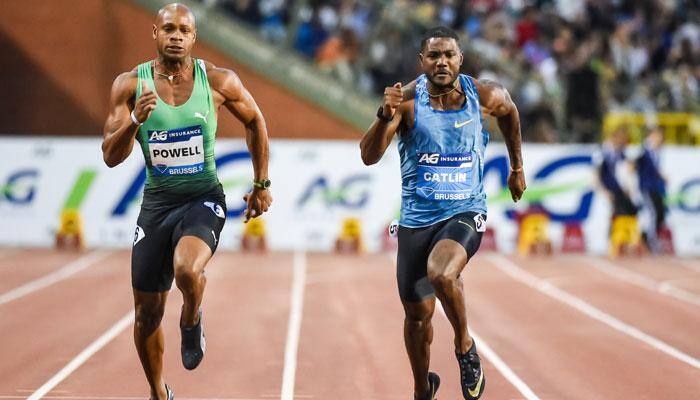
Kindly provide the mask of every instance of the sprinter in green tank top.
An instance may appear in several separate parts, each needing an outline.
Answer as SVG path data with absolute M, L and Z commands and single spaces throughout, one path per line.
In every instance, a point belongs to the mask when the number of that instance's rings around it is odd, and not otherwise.
M 216 248 L 225 219 L 225 198 L 216 174 L 214 147 L 218 110 L 222 105 L 245 125 L 247 142 L 252 159 L 254 173 L 253 190 L 244 197 L 247 203 L 245 222 L 266 212 L 272 201 L 269 191 L 268 166 L 268 137 L 262 113 L 235 73 L 190 56 L 196 37 L 195 17 L 188 8 L 180 4 L 169 4 L 159 11 L 153 29 L 153 38 L 157 43 L 158 57 L 118 76 L 113 84 L 110 101 L 110 112 L 104 127 L 103 155 L 106 164 L 111 168 L 124 161 L 131 153 L 136 139 L 140 144 L 147 168 L 147 180 L 132 251 L 132 282 L 135 304 L 134 338 L 137 350 L 150 387 L 151 399 L 173 399 L 173 393 L 162 377 L 163 334 L 161 322 L 168 293 L 174 279 L 184 298 L 180 322 L 182 337 L 182 362 L 187 369 L 194 369 L 203 357 L 205 349 L 201 305 L 205 281 L 204 268 Z

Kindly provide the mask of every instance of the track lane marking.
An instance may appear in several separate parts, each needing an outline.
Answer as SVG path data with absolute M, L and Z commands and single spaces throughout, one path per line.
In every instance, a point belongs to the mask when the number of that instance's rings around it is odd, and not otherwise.
M 700 273 L 700 261 L 697 261 L 693 263 L 691 263 L 689 259 L 676 259 L 677 265 L 679 265 L 684 268 Z
M 650 291 L 659 293 L 700 307 L 700 296 L 677 287 L 671 284 L 672 280 L 668 280 L 660 282 L 654 279 L 629 269 L 607 260 L 599 258 L 590 258 L 579 257 L 579 262 L 585 263 L 610 276 L 617 279 Z
M 281 394 L 281 400 L 294 400 L 294 395 L 295 379 L 299 341 L 303 314 L 303 310 L 304 294 L 306 283 L 307 257 L 304 251 L 298 250 L 294 252 L 293 269 L 293 279 L 291 293 L 290 308 L 284 357 L 284 364 Z
M 85 269 L 106 258 L 114 252 L 109 251 L 94 251 L 70 262 L 59 269 L 40 278 L 38 278 L 6 292 L 0 295 L 0 305 L 10 302 L 52 285 L 69 277 Z
M 134 322 L 134 311 L 131 310 L 119 320 L 96 340 L 90 344 L 51 378 L 27 398 L 27 400 L 38 400 L 43 398 L 49 392 L 76 370 L 97 352 L 119 335 L 123 331 Z
M 132 396 L 70 396 L 48 395 L 43 397 L 43 399 L 50 400 L 144 400 L 143 396 L 138 397 Z M 265 395 L 257 398 L 243 398 L 237 397 L 233 398 L 227 397 L 228 398 L 210 397 L 177 397 L 177 400 L 259 400 L 262 398 L 274 398 L 279 395 L 269 396 Z M 0 395 L 1 400 L 25 399 L 25 396 Z M 306 398 L 310 398 L 296 395 L 296 399 Z
M 610 315 L 579 298 L 557 287 L 551 283 L 528 272 L 506 257 L 499 255 L 490 254 L 483 257 L 500 270 L 515 280 L 533 288 L 538 291 L 581 312 L 586 315 L 607 325 L 664 353 L 695 368 L 700 370 L 700 361 L 661 340 L 646 333 Z
M 523 395 L 526 400 L 541 400 L 525 382 L 521 379 L 485 341 L 470 327 L 469 330 L 470 334 L 477 343 L 478 341 L 478 352 L 482 354 L 504 377 L 511 384 Z M 436 305 L 439 312 L 443 317 L 449 321 L 443 308 L 439 300 L 437 300 Z

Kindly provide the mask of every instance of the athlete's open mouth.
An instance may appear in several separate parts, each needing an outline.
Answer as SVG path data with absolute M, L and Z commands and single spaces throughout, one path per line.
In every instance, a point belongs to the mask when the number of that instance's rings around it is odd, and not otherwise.
M 185 49 L 179 46 L 175 46 L 171 45 L 170 46 L 166 46 L 166 50 L 178 52 L 183 50 Z

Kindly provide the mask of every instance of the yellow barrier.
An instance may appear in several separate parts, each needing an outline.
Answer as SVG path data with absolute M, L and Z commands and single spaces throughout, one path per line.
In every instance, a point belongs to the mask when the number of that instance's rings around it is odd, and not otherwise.
M 614 258 L 621 255 L 634 254 L 638 254 L 641 250 L 640 246 L 641 242 L 641 235 L 638 227 L 637 218 L 634 216 L 617 216 L 613 219 L 610 237 L 610 242 L 609 255 Z
M 84 246 L 82 223 L 78 210 L 74 209 L 66 209 L 61 212 L 60 219 L 60 225 L 56 235 L 56 239 L 55 244 L 57 248 L 69 248 L 82 250 Z
M 648 114 L 642 113 L 610 112 L 605 115 L 603 122 L 603 133 L 605 139 L 609 138 L 612 133 L 621 126 L 627 126 L 630 138 L 633 143 L 640 143 L 643 138 L 648 126 L 658 126 L 664 133 L 666 143 L 673 144 L 693 145 L 700 146 L 700 116 L 689 113 L 652 113 Z
M 250 220 L 244 224 L 244 228 L 241 240 L 241 250 L 245 252 L 263 252 L 267 251 L 266 232 L 266 225 L 261 216 Z
M 364 250 L 361 222 L 358 218 L 347 218 L 342 222 L 341 231 L 336 240 L 335 247 L 336 252 L 343 253 L 359 253 Z
M 548 229 L 549 219 L 546 214 L 536 213 L 524 216 L 521 223 L 520 228 L 518 246 L 518 250 L 520 254 L 526 256 L 532 254 L 552 254 L 551 241 L 549 240 L 547 231 Z

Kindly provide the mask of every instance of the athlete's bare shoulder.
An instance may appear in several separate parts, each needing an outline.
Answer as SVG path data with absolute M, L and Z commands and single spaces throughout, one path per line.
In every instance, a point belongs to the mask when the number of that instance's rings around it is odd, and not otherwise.
M 482 107 L 484 114 L 492 115 L 498 117 L 506 114 L 511 108 L 515 106 L 511 98 L 509 93 L 505 87 L 499 83 L 495 81 L 487 79 L 482 79 L 478 80 L 472 78 L 479 95 L 479 101 Z
M 121 73 L 116 77 L 112 86 L 112 97 L 116 100 L 125 101 L 133 98 L 136 93 L 136 86 L 138 82 L 138 73 L 136 68 L 130 71 Z
M 213 63 L 203 60 L 207 74 L 208 81 L 212 89 L 222 95 L 227 99 L 231 99 L 239 97 L 242 85 L 239 77 L 233 70 L 220 67 L 216 67 Z

